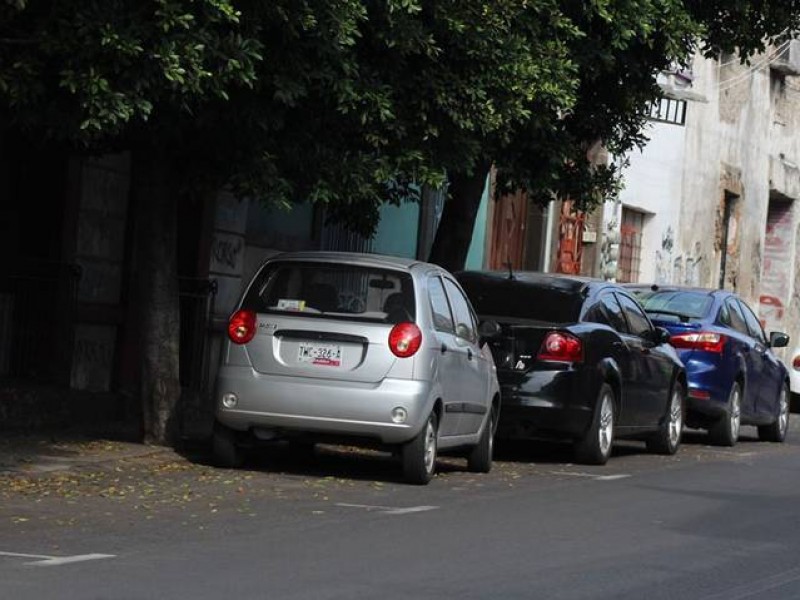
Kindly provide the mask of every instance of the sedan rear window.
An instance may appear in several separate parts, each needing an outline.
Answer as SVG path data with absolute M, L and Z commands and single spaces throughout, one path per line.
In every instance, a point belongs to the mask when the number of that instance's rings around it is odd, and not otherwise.
M 387 323 L 396 323 L 415 320 L 415 305 L 412 277 L 407 273 L 385 269 L 323 263 L 275 262 L 260 270 L 241 307 L 261 313 L 279 314 Z
M 638 298 L 645 309 L 653 318 L 671 318 L 677 321 L 684 321 L 703 318 L 707 315 L 713 303 L 713 299 L 710 295 L 700 292 L 673 291 L 639 293 Z
M 583 299 L 572 287 L 566 289 L 559 287 L 558 282 L 541 286 L 513 280 L 489 281 L 474 281 L 463 277 L 460 281 L 477 313 L 483 317 L 495 317 L 499 319 L 516 319 L 561 324 L 578 322 Z

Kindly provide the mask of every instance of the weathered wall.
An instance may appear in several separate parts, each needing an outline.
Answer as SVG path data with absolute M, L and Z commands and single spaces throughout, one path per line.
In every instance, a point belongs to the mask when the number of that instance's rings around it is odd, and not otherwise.
M 75 263 L 80 266 L 81 272 L 77 292 L 77 302 L 87 305 L 112 309 L 120 304 L 121 298 L 128 201 L 130 159 L 126 153 L 87 159 L 80 164 L 80 190 L 74 256 Z M 79 322 L 75 324 L 71 380 L 71 387 L 79 390 L 110 391 L 113 373 L 118 324 L 107 322 Z
M 696 88 L 708 98 L 708 104 L 698 105 L 687 117 L 684 185 L 680 233 L 677 240 L 683 259 L 677 266 L 684 283 L 716 288 L 720 282 L 722 258 L 726 254 L 724 287 L 737 291 L 755 307 L 761 275 L 766 217 L 769 194 L 769 143 L 771 124 L 770 73 L 768 68 L 754 69 L 730 59 L 721 66 L 715 61 L 699 59 L 695 60 Z M 725 249 L 724 209 L 726 194 L 732 204 Z
M 647 213 L 642 234 L 642 255 L 639 282 L 672 283 L 675 254 L 675 237 L 680 225 L 680 212 L 684 165 L 683 160 L 686 129 L 679 125 L 653 122 L 646 130 L 649 141 L 642 151 L 634 151 L 629 157 L 630 164 L 626 172 L 625 186 L 620 195 L 622 205 Z M 688 110 L 693 110 L 696 103 L 691 103 Z

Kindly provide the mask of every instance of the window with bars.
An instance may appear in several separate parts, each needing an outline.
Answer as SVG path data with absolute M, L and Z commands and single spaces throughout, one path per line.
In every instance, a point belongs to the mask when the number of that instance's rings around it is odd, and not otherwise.
M 684 126 L 686 121 L 687 102 L 684 100 L 679 100 L 668 98 L 663 98 L 652 103 L 649 107 L 649 118 L 654 121 L 673 124 L 675 125 Z
M 619 252 L 617 281 L 623 283 L 638 283 L 640 272 L 642 231 L 645 217 L 644 213 L 623 207 L 622 212 L 621 237 Z

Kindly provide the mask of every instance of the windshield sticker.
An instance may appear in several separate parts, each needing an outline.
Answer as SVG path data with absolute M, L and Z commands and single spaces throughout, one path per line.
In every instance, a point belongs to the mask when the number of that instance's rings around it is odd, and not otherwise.
M 306 306 L 306 300 L 280 299 L 279 298 L 277 306 L 278 310 L 290 311 L 297 312 L 301 312 L 305 310 Z

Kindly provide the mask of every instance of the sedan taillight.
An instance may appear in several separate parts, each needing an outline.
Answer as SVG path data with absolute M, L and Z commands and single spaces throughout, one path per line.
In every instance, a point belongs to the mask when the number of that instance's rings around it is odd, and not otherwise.
M 794 370 L 799 371 L 800 371 L 800 355 L 796 356 L 795 356 L 792 362 L 792 366 Z
M 727 336 L 717 333 L 711 332 L 700 332 L 696 333 L 685 333 L 673 335 L 670 339 L 670 344 L 677 349 L 686 349 L 697 350 L 721 354 L 723 351 L 727 340 Z
M 579 363 L 583 361 L 583 350 L 581 340 L 573 335 L 566 332 L 550 332 L 545 338 L 540 348 L 536 360 L 547 361 Z

